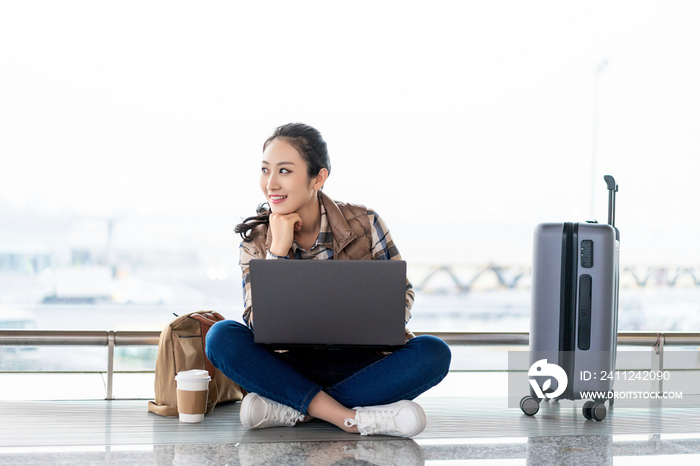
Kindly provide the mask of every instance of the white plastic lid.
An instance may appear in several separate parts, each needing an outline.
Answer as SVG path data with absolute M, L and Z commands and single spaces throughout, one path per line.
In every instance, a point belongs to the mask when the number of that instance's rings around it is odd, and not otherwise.
M 181 371 L 176 375 L 175 380 L 188 381 L 200 381 L 205 380 L 209 381 L 211 378 L 208 371 L 204 370 L 190 370 L 188 371 Z

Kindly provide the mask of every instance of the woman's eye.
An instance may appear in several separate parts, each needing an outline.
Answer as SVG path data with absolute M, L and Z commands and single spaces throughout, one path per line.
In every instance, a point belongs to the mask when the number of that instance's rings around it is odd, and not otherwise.
M 285 168 L 281 168 L 283 169 L 280 169 L 280 173 L 289 173 L 291 172 L 287 169 Z
M 268 172 L 268 169 L 264 167 L 261 169 L 261 170 L 263 174 L 264 174 Z

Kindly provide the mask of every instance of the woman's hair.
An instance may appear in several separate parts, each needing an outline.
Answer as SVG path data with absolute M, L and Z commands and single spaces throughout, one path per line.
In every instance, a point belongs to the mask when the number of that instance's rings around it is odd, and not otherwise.
M 330 175 L 331 165 L 327 145 L 320 132 L 311 126 L 300 123 L 289 123 L 276 128 L 272 135 L 263 143 L 263 152 L 274 139 L 283 139 L 296 149 L 306 164 L 309 179 L 316 177 L 322 168 L 326 168 Z M 269 223 L 270 208 L 266 202 L 259 205 L 256 209 L 257 215 L 245 219 L 235 227 L 234 231 L 241 235 L 242 239 L 249 241 L 252 230 L 259 225 Z
M 277 138 L 284 140 L 294 147 L 298 152 L 307 165 L 307 171 L 309 178 L 313 178 L 317 176 L 322 168 L 326 168 L 329 174 L 331 170 L 330 159 L 328 153 L 327 145 L 320 132 L 313 127 L 300 123 L 291 123 L 278 127 L 270 137 L 265 142 L 263 146 L 263 153 L 270 143 Z

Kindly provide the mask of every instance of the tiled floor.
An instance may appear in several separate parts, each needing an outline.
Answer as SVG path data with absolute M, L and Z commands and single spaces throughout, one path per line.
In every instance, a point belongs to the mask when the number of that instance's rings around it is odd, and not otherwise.
M 182 424 L 175 418 L 164 418 L 147 412 L 145 400 L 94 401 L 0 401 L 0 464 L 142 465 L 342 465 L 365 464 L 427 465 L 484 464 L 635 464 L 700 464 L 700 408 L 614 407 L 603 422 L 586 421 L 580 414 L 581 402 L 544 403 L 535 417 L 524 416 L 518 408 L 508 408 L 505 397 L 482 398 L 473 396 L 458 396 L 448 386 L 440 392 L 429 392 L 417 400 L 426 411 L 428 423 L 424 432 L 412 439 L 354 436 L 317 420 L 295 427 L 250 431 L 243 428 L 238 419 L 239 403 L 221 405 L 200 424 Z M 459 377 L 452 377 L 447 384 L 455 384 Z

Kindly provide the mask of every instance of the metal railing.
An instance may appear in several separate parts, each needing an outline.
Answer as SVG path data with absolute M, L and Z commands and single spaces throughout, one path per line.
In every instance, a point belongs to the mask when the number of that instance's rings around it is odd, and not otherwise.
M 528 288 L 531 277 L 531 267 L 502 264 L 471 265 L 449 264 L 429 264 L 413 263 L 412 268 L 414 279 L 414 290 L 429 293 L 438 290 L 454 290 L 464 293 L 471 291 L 477 282 L 488 283 L 488 289 L 501 288 L 513 289 L 521 286 Z M 620 269 L 621 281 L 629 286 L 635 286 L 639 288 L 688 286 L 700 287 L 700 266 L 656 266 L 642 267 L 628 266 Z M 443 284 L 434 290 L 430 283 L 437 281 L 441 281 L 451 284 L 445 288 Z M 487 276 L 487 281 L 481 278 Z
M 69 330 L 0 330 L 0 347 L 76 346 L 108 346 L 107 377 L 107 400 L 113 399 L 114 358 L 114 348 L 118 346 L 158 346 L 161 331 Z M 618 337 L 618 345 L 648 347 L 653 350 L 652 357 L 652 371 L 663 370 L 664 346 L 700 346 L 700 332 L 619 332 Z M 415 335 L 433 335 L 440 338 L 451 346 L 525 346 L 529 344 L 529 334 L 524 332 L 487 333 L 482 332 L 414 332 Z M 661 391 L 662 385 L 656 387 Z M 52 371 L 42 371 L 46 373 L 52 373 Z

